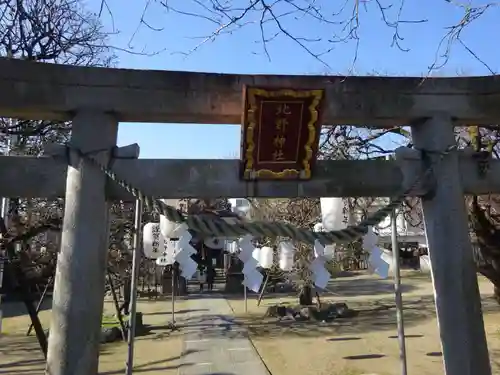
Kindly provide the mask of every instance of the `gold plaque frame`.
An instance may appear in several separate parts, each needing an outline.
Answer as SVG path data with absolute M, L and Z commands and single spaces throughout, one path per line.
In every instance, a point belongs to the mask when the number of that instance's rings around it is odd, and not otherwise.
M 248 102 L 248 108 L 245 108 L 246 112 L 244 127 L 246 127 L 246 147 L 243 151 L 245 156 L 245 165 L 243 175 L 245 179 L 267 178 L 274 179 L 289 179 L 293 178 L 306 179 L 311 179 L 311 160 L 313 156 L 313 148 L 317 140 L 317 125 L 319 118 L 319 107 L 324 96 L 324 90 L 305 90 L 283 89 L 275 90 L 250 87 L 246 89 L 246 99 Z M 308 107 L 310 118 L 307 124 L 308 132 L 308 137 L 304 146 L 305 152 L 305 156 L 301 161 L 303 168 L 302 170 L 294 169 L 287 169 L 277 172 L 267 169 L 254 170 L 255 163 L 254 154 L 256 146 L 254 138 L 255 132 L 257 125 L 256 115 L 257 109 L 257 96 L 266 98 L 267 99 L 289 97 L 296 99 L 313 99 Z

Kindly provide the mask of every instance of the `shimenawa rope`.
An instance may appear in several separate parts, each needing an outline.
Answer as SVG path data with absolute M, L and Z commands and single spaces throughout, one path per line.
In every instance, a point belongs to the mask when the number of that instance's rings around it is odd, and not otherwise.
M 136 198 L 142 200 L 148 210 L 158 212 L 166 217 L 171 221 L 178 223 L 186 223 L 190 229 L 203 234 L 218 237 L 226 237 L 237 238 L 249 234 L 255 237 L 287 237 L 293 240 L 311 244 L 318 240 L 324 245 L 332 243 L 347 243 L 357 240 L 367 233 L 369 227 L 377 225 L 402 204 L 405 198 L 410 195 L 419 184 L 423 180 L 432 172 L 432 164 L 416 178 L 412 185 L 397 197 L 392 199 L 388 205 L 378 210 L 367 218 L 356 225 L 350 226 L 344 229 L 327 232 L 314 232 L 308 229 L 298 228 L 291 224 L 282 222 L 265 222 L 261 221 L 241 222 L 230 224 L 222 219 L 198 215 L 185 215 L 173 207 L 169 206 L 157 198 L 145 194 L 139 189 L 121 178 L 111 169 L 107 167 L 88 154 L 68 144 L 68 149 L 98 168 L 112 180 Z M 457 147 L 451 146 L 441 154 L 440 160 Z

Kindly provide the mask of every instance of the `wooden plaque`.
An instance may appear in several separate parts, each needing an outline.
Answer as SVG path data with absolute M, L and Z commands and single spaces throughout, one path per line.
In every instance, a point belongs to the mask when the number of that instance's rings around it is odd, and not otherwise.
M 267 89 L 245 86 L 244 91 L 244 110 L 242 132 L 242 178 L 246 180 L 267 179 L 301 179 L 306 180 L 311 178 L 314 164 L 316 160 L 321 126 L 320 118 L 322 101 L 324 97 L 324 90 Z

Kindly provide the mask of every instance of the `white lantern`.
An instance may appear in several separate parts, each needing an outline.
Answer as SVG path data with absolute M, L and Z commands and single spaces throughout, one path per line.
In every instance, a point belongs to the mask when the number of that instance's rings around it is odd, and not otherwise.
M 166 266 L 171 265 L 175 263 L 175 256 L 176 254 L 173 248 L 166 248 L 165 252 L 158 258 L 156 260 L 156 264 L 160 266 Z
M 160 226 L 161 234 L 162 234 L 164 238 L 177 238 L 181 235 L 184 230 L 184 228 L 181 223 L 177 223 L 169 220 L 166 216 L 162 215 L 160 215 Z
M 345 206 L 343 198 L 320 198 L 322 222 L 315 225 L 314 230 L 318 232 L 323 231 L 332 231 L 345 229 L 347 225 L 345 221 Z M 324 245 L 323 254 L 325 260 L 332 260 L 335 256 L 336 244 L 330 244 L 325 246 Z
M 259 262 L 261 266 L 262 267 L 267 269 L 272 267 L 273 263 L 273 247 L 269 247 L 265 246 L 267 247 L 262 247 L 260 253 L 260 260 Z
M 293 269 L 294 265 L 294 257 L 295 249 L 292 243 L 290 242 L 281 242 L 279 245 L 279 252 L 280 256 L 279 263 L 279 267 L 284 271 L 290 271 Z
M 343 229 L 346 227 L 346 223 L 344 221 L 344 203 L 343 198 L 320 198 L 321 213 L 322 219 L 322 225 L 325 231 L 330 231 Z
M 165 250 L 163 256 L 165 256 L 167 261 L 167 265 L 170 265 L 175 263 L 175 258 L 178 251 L 178 241 L 167 240 L 166 242 L 165 240 Z
M 161 256 L 164 251 L 164 238 L 161 233 L 160 228 L 160 224 L 156 223 L 146 223 L 143 228 L 143 245 L 144 257 L 152 259 L 156 259 Z
M 171 265 L 175 263 L 175 258 L 178 251 L 178 241 L 166 240 L 164 242 L 164 250 L 160 257 L 159 256 L 156 260 L 156 264 L 160 266 L 164 266 Z

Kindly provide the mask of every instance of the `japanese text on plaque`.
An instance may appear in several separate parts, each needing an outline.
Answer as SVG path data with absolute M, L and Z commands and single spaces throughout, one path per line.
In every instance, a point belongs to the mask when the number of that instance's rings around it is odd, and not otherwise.
M 286 140 L 286 131 L 289 124 L 288 116 L 292 114 L 290 107 L 287 103 L 279 103 L 276 108 L 276 114 L 277 118 L 275 122 L 275 135 L 273 141 L 274 148 L 273 157 L 273 161 L 285 161 L 284 150 Z

